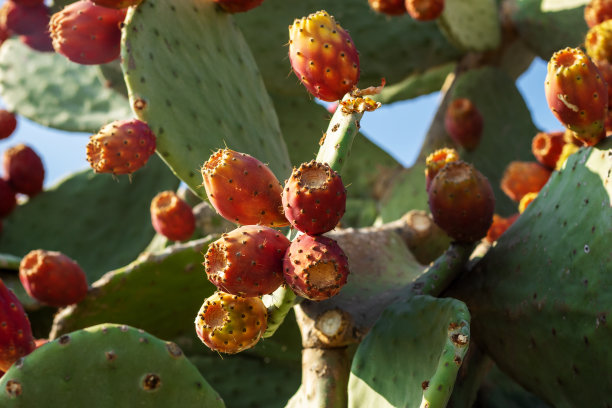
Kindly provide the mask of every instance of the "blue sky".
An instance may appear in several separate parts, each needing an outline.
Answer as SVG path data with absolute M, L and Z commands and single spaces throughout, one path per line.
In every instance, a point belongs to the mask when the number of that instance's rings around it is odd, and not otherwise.
M 435 93 L 404 102 L 400 102 L 385 106 L 374 112 L 365 114 L 362 123 L 362 132 L 372 140 L 394 156 L 398 161 L 406 166 L 412 165 L 439 101 L 439 94 Z M 88 139 L 88 134 L 63 132 L 41 126 L 19 116 L 17 130 L 10 138 L 0 141 L 0 152 L 18 143 L 28 144 L 41 155 L 46 169 L 45 186 L 50 186 L 73 171 L 88 168 L 89 165 L 85 159 L 85 149 Z M 518 80 L 518 87 L 524 97 L 531 112 L 535 123 L 540 129 L 548 131 L 562 129 L 561 125 L 548 109 L 544 94 L 544 81 L 546 73 L 546 62 L 537 58 L 531 66 Z M 411 123 L 412 137 L 406 138 L 405 129 L 400 129 L 399 123 Z

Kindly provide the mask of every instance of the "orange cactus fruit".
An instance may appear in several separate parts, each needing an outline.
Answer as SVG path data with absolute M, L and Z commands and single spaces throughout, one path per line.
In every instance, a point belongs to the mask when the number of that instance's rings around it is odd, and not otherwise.
M 405 6 L 410 16 L 414 19 L 418 21 L 430 21 L 436 19 L 440 16 L 443 11 L 444 7 L 444 0 L 405 0 Z
M 260 297 L 243 297 L 218 291 L 205 300 L 198 313 L 195 320 L 195 329 L 200 340 L 212 350 L 224 353 L 233 354 L 252 347 L 258 342 L 267 327 L 267 310 Z
M 519 202 L 527 193 L 534 192 L 539 192 L 548 180 L 551 174 L 551 170 L 543 166 L 536 162 L 530 162 L 512 161 L 506 168 L 501 181 L 501 188 L 504 193 L 515 202 Z
M 340 99 L 357 84 L 360 73 L 358 52 L 348 32 L 341 27 L 330 14 L 325 11 L 319 11 L 301 19 L 296 19 L 293 24 L 289 26 L 289 56 L 292 68 L 298 78 L 311 94 L 324 101 L 332 102 Z
M 604 124 L 608 107 L 608 93 L 607 84 L 595 65 L 581 49 L 568 47 L 555 53 L 549 62 L 545 84 L 545 93 L 549 107 L 555 116 L 568 128 L 576 133 L 576 137 L 588 145 L 596 145 L 605 135 Z
M 443 148 L 435 151 L 429 155 L 426 159 L 426 167 L 425 171 L 426 183 L 426 191 L 429 191 L 430 186 L 433 179 L 438 173 L 447 163 L 459 160 L 459 156 L 456 150 L 451 148 Z
M 559 170 L 562 169 L 565 163 L 569 157 L 570 156 L 575 153 L 579 150 L 578 146 L 572 143 L 566 143 L 563 147 L 560 155 L 555 166 L 555 170 Z
M 537 197 L 538 193 L 539 192 L 531 192 L 526 194 L 525 194 L 521 199 L 518 206 L 519 214 L 522 214 L 530 203 Z
M 405 4 L 405 0 L 368 0 L 371 9 L 379 13 L 385 14 L 393 16 L 405 14 L 407 11 Z
M 266 165 L 252 156 L 225 148 L 217 151 L 205 162 L 201 169 L 205 189 L 211 204 L 220 215 L 229 221 L 244 225 L 263 225 L 271 227 L 280 227 L 290 225 L 283 214 L 281 198 L 282 186 L 276 177 Z
M 165 191 L 157 194 L 151 202 L 150 209 L 152 224 L 156 232 L 174 241 L 181 241 L 189 239 L 194 233 L 196 225 L 196 221 L 191 207 L 173 191 Z
M 591 0 L 585 7 L 584 11 L 584 15 L 585 21 L 590 28 L 605 21 L 612 18 L 612 0 Z
M 612 20 L 607 20 L 590 28 L 585 39 L 585 47 L 587 55 L 594 61 L 603 61 L 612 62 Z
M 532 152 L 536 159 L 543 165 L 551 169 L 555 168 L 558 159 L 565 143 L 564 138 L 564 131 L 556 131 L 554 132 L 539 132 L 532 140 Z
M 501 235 L 515 222 L 519 215 L 520 214 L 514 214 L 506 218 L 502 217 L 497 214 L 494 214 L 492 223 L 487 232 L 487 234 L 484 239 L 488 242 L 492 243 L 498 240 Z

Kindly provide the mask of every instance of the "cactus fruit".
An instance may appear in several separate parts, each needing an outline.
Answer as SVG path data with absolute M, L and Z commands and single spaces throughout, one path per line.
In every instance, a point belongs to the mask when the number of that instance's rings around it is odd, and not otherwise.
M 428 21 L 433 20 L 438 18 L 442 12 L 444 8 L 444 0 L 405 0 L 405 6 L 408 12 L 412 18 L 418 21 Z
M 546 183 L 551 175 L 551 171 L 538 163 L 534 162 L 528 162 L 512 161 L 506 168 L 503 174 L 500 187 L 505 194 L 514 201 L 519 202 L 525 194 L 532 192 L 539 192 Z
M 262 4 L 264 0 L 213 0 L 223 8 L 226 12 L 231 13 L 236 13 L 245 12 L 254 8 Z
M 210 245 L 205 256 L 205 267 L 208 278 L 218 289 L 230 294 L 250 297 L 273 293 L 283 282 L 283 257 L 291 242 L 286 237 L 274 229 L 263 226 L 250 225 L 240 227 L 228 233 L 223 234 L 221 238 Z
M 301 235 L 293 240 L 285 255 L 283 263 L 285 281 L 293 290 L 298 295 L 308 299 L 317 301 L 327 299 L 337 294 L 346 282 L 349 273 L 348 260 L 341 248 L 333 239 L 323 236 L 317 236 Z
M 156 137 L 146 123 L 136 119 L 113 122 L 103 126 L 97 134 L 91 136 L 86 148 L 88 161 L 96 173 L 111 173 L 115 175 L 124 174 L 131 174 L 145 165 L 151 155 L 155 152 L 156 144 Z
M 0 108 L 0 140 L 8 138 L 12 134 L 16 128 L 17 122 L 15 114 L 9 111 Z
M 151 202 L 150 211 L 152 224 L 156 232 L 171 240 L 177 241 L 181 241 L 189 239 L 195 231 L 196 221 L 191 207 L 184 201 L 173 191 L 165 191 L 157 194 Z
M 289 27 L 289 56 L 292 68 L 298 78 L 311 94 L 324 101 L 332 102 L 340 99 L 355 86 L 359 78 L 360 73 L 358 52 L 349 34 L 325 11 L 319 11 L 301 19 L 295 19 L 294 23 Z
M 230 221 L 243 225 L 257 224 L 272 227 L 281 227 L 289 224 L 282 213 L 282 206 L 281 199 L 282 187 L 276 177 L 266 165 L 248 154 L 241 153 L 225 148 L 217 151 L 205 162 L 201 169 L 205 189 L 210 202 L 220 215 Z
M 233 354 L 252 347 L 258 342 L 267 326 L 267 310 L 260 297 L 243 297 L 217 291 L 205 300 L 198 313 L 195 320 L 196 332 L 201 341 L 214 351 Z
M 14 191 L 8 182 L 4 179 L 0 179 L 0 218 L 5 217 L 10 214 L 17 205 L 16 196 Z
M 17 4 L 26 7 L 34 7 L 44 3 L 44 0 L 10 0 Z
M 575 153 L 579 150 L 579 147 L 572 143 L 566 143 L 563 147 L 563 148 L 555 166 L 555 170 L 560 170 L 571 155 Z
M 591 27 L 587 33 L 585 40 L 585 46 L 587 55 L 594 61 L 603 61 L 612 62 L 612 20 L 606 20 L 601 23 Z
M 549 61 L 547 74 L 545 82 L 545 93 L 548 104 L 554 115 L 568 128 L 576 133 L 576 137 L 588 145 L 595 145 L 605 136 L 604 123 L 608 108 L 607 85 L 597 68 L 582 50 L 568 47 L 555 53 Z
M 446 131 L 457 144 L 469 151 L 474 150 L 478 145 L 482 136 L 483 126 L 483 120 L 482 116 L 474 104 L 468 98 L 457 98 L 450 103 L 446 111 L 444 122 Z
M 7 371 L 16 360 L 28 354 L 35 349 L 35 345 L 29 320 L 21 304 L 13 292 L 9 290 L 0 278 L 0 371 Z
M 98 6 L 87 0 L 80 0 L 67 6 L 61 11 L 56 13 L 51 17 L 50 26 L 54 49 L 72 61 L 80 64 L 89 65 L 107 63 L 119 58 L 120 48 L 121 30 L 120 26 L 126 15 L 126 9 L 114 9 Z
M 431 183 L 434 178 L 438 173 L 447 163 L 459 160 L 459 156 L 456 150 L 451 148 L 443 148 L 435 151 L 429 155 L 426 159 L 426 167 L 425 171 L 426 181 L 426 190 L 429 191 Z
M 598 24 L 602 23 L 602 22 L 612 18 L 612 0 L 592 0 L 584 7 L 584 17 L 585 21 L 589 27 L 593 27 Z
M 368 0 L 370 6 L 374 11 L 392 16 L 405 14 L 407 11 L 405 4 L 405 0 Z
M 460 161 L 455 161 L 446 164 L 438 173 L 432 182 L 428 194 L 429 206 L 435 223 L 440 227 L 452 238 L 459 242 L 475 242 L 485 236 L 492 222 L 495 204 L 495 198 L 490 184 L 487 178 L 483 175 L 470 164 Z
M 67 256 L 59 252 L 42 250 L 38 249 L 30 252 L 21 260 L 19 271 L 19 277 L 22 284 L 28 294 L 42 303 L 52 306 L 61 307 L 77 303 L 87 296 L 88 287 L 86 276 L 78 264 Z
M 30 7 L 24 6 L 10 0 L 5 2 L 0 10 L 0 24 L 6 27 L 12 33 L 20 35 L 28 35 L 40 32 L 45 31 L 49 22 L 49 11 L 47 6 L 41 3 Z
M 32 49 L 39 52 L 53 52 L 55 51 L 52 44 L 52 40 L 48 31 L 44 31 L 37 33 L 23 36 L 19 36 L 19 40 L 26 45 Z
M 515 222 L 519 215 L 520 214 L 514 214 L 508 217 L 502 217 L 494 213 L 493 217 L 493 221 L 485 237 L 485 240 L 490 243 L 497 241 L 502 234 Z
M 34 196 L 42 191 L 45 174 L 44 166 L 38 154 L 31 148 L 23 144 L 19 144 L 6 150 L 3 155 L 3 165 L 5 176 L 7 180 L 15 192 L 23 193 L 29 196 Z
M 556 131 L 554 132 L 539 132 L 532 140 L 532 152 L 539 163 L 551 169 L 554 169 L 565 143 L 564 138 L 564 132 L 560 131 Z
M 327 163 L 321 163 L 314 161 L 304 163 L 298 168 L 293 170 L 292 174 L 285 184 L 282 195 L 282 201 L 285 217 L 290 221 L 291 225 L 300 231 L 310 235 L 317 235 L 333 230 L 344 214 L 346 206 L 346 192 L 340 176 Z
M 539 192 L 532 192 L 525 194 L 521 199 L 518 206 L 519 214 L 522 214 L 530 203 L 537 197 L 538 193 Z
M 142 0 L 91 0 L 95 5 L 108 8 L 117 9 L 123 9 L 127 8 L 131 6 L 136 6 L 141 3 Z

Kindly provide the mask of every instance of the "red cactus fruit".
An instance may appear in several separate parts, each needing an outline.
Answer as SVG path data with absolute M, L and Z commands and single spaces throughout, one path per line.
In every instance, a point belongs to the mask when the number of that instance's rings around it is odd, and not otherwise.
M 154 152 L 156 147 L 156 138 L 152 131 L 146 123 L 136 119 L 113 122 L 102 127 L 96 135 L 92 135 L 86 148 L 87 159 L 96 173 L 130 174 L 143 167 Z
M 19 271 L 20 281 L 29 295 L 42 303 L 52 306 L 61 307 L 80 302 L 87 295 L 88 287 L 86 276 L 78 264 L 72 259 L 60 252 L 42 250 L 38 249 L 29 252 L 21 261 Z
M 289 224 L 282 212 L 282 206 L 281 199 L 282 187 L 274 174 L 264 163 L 247 154 L 234 151 L 226 148 L 216 151 L 202 167 L 201 171 L 203 178 L 204 186 L 210 202 L 220 215 L 230 221 L 244 225 L 263 225 L 273 227 L 281 227 Z
M 7 288 L 1 278 L 0 281 L 0 370 L 7 371 L 15 361 L 31 352 L 36 348 L 29 320 L 20 302 L 11 290 Z
M 446 111 L 444 123 L 446 131 L 457 144 L 469 151 L 474 150 L 478 145 L 482 136 L 483 124 L 483 120 L 482 116 L 474 104 L 468 98 L 457 98 L 450 103 Z
M 522 214 L 530 203 L 537 197 L 538 193 L 539 192 L 532 192 L 525 194 L 521 199 L 518 206 L 519 214 Z
M 15 193 L 9 183 L 4 179 L 0 179 L 0 218 L 5 217 L 11 213 L 16 206 L 17 202 Z
M 512 161 L 506 168 L 501 181 L 501 188 L 508 197 L 519 203 L 525 194 L 532 192 L 539 192 L 548 180 L 552 171 L 536 162 L 528 162 Z
M 240 227 L 228 233 L 223 234 L 221 238 L 210 245 L 206 254 L 204 265 L 208 278 L 218 289 L 231 294 L 250 297 L 273 293 L 283 282 L 283 257 L 291 242 L 286 237 L 274 229 L 263 226 L 250 225 Z
M 520 214 L 514 214 L 509 217 L 505 218 L 498 215 L 494 213 L 492 223 L 487 232 L 487 234 L 484 239 L 488 242 L 492 243 L 498 240 L 501 235 L 515 222 L 519 215 Z
M 212 0 L 221 6 L 226 12 L 231 13 L 236 13 L 245 12 L 254 8 L 258 6 L 263 3 L 263 0 Z
M 444 7 L 444 0 L 405 0 L 405 7 L 412 18 L 419 21 L 429 21 L 438 18 L 443 11 Z
M 63 55 L 73 62 L 87 65 L 107 63 L 119 58 L 121 33 L 120 26 L 126 16 L 126 9 L 114 9 L 98 6 L 87 0 L 80 0 L 67 6 L 61 11 L 56 13 L 51 17 L 50 28 L 53 41 L 53 46 L 58 53 Z
M 42 191 L 45 173 L 44 166 L 40 157 L 32 148 L 23 144 L 19 144 L 6 150 L 3 155 L 3 162 L 4 172 L 7 180 L 15 192 L 23 193 L 29 196 L 34 196 Z
M 456 150 L 451 148 L 443 148 L 435 151 L 429 155 L 426 159 L 426 167 L 425 171 L 426 181 L 426 191 L 429 191 L 431 183 L 433 179 L 437 174 L 447 163 L 459 160 L 459 156 Z
M 239 352 L 252 347 L 258 342 L 267 327 L 267 310 L 260 297 L 243 297 L 217 291 L 211 296 L 205 300 L 198 313 L 195 320 L 195 326 L 196 332 L 201 341 L 211 349 L 215 351 L 232 354 Z
M 292 68 L 296 75 L 311 94 L 320 99 L 329 102 L 339 100 L 356 85 L 360 73 L 358 52 L 349 34 L 325 11 L 319 11 L 301 19 L 296 19 L 289 29 L 289 56 Z
M 142 2 L 142 0 L 91 0 L 95 5 L 115 9 L 125 9 L 131 6 L 136 6 Z
M 586 22 L 589 27 L 592 27 L 605 21 L 612 18 L 612 0 L 591 0 L 586 6 L 584 10 L 584 17 Z
M 554 132 L 539 132 L 532 140 L 532 152 L 536 159 L 543 165 L 551 169 L 554 169 L 557 161 L 561 153 L 564 144 L 565 144 L 563 131 L 556 131 Z
M 52 40 L 49 31 L 43 31 L 41 32 L 25 36 L 19 36 L 19 40 L 23 43 L 28 46 L 32 49 L 39 52 L 53 52 L 55 51 L 52 44 Z
M 314 161 L 303 163 L 298 169 L 294 169 L 291 176 L 286 182 L 282 195 L 282 203 L 285 216 L 296 229 L 310 235 L 318 235 L 334 229 L 344 214 L 346 205 L 346 192 L 340 176 L 327 163 L 321 163 Z
M 591 27 L 587 33 L 585 40 L 585 47 L 587 55 L 594 61 L 603 61 L 612 62 L 612 20 L 606 20 L 601 23 Z
M 576 133 L 576 137 L 588 145 L 595 145 L 605 136 L 604 123 L 608 106 L 608 94 L 607 85 L 597 68 L 584 52 L 579 49 L 568 47 L 555 53 L 548 64 L 548 70 L 545 82 L 545 93 L 548 104 L 554 115 L 567 127 Z
M 349 272 L 348 259 L 336 241 L 324 236 L 301 235 L 295 238 L 285 253 L 283 264 L 283 269 L 285 281 L 293 290 L 298 295 L 308 299 L 317 301 L 327 299 L 337 294 L 346 282 Z
M 9 111 L 0 108 L 0 140 L 5 139 L 12 135 L 16 128 L 17 124 L 17 120 L 15 114 Z
M 405 0 L 368 0 L 371 9 L 377 12 L 393 16 L 405 14 L 407 12 L 405 4 Z
M 48 7 L 42 3 L 29 7 L 22 5 L 10 0 L 4 3 L 0 9 L 0 25 L 4 26 L 11 32 L 20 35 L 28 35 L 44 31 L 46 31 L 50 20 Z
M 191 207 L 184 201 L 173 191 L 165 191 L 157 194 L 151 202 L 150 209 L 152 224 L 156 232 L 171 240 L 177 241 L 181 241 L 189 239 L 195 231 L 196 221 Z
M 446 164 L 438 173 L 432 182 L 428 193 L 429 205 L 434 221 L 441 228 L 452 238 L 460 242 L 475 242 L 485 236 L 492 222 L 495 203 L 494 195 L 488 179 L 470 164 L 460 161 L 455 161 Z

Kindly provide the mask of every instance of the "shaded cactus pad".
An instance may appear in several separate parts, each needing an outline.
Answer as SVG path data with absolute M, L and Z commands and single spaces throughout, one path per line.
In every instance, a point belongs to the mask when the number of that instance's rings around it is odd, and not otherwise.
M 96 407 L 168 407 L 172 406 L 221 408 L 225 406 L 222 400 L 184 355 L 180 348 L 174 343 L 161 340 L 139 329 L 111 324 L 103 324 L 67 334 L 39 348 L 13 365 L 0 381 L 0 406 L 5 407 Z

